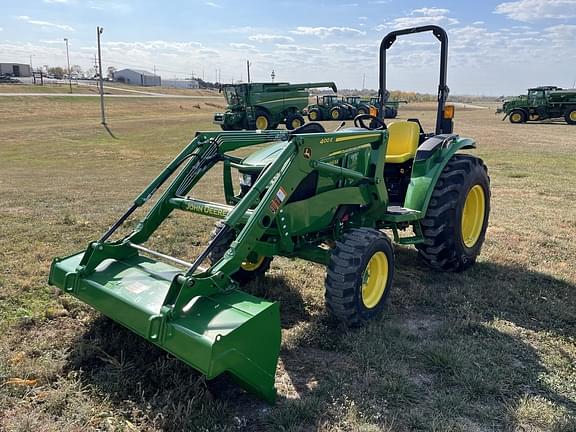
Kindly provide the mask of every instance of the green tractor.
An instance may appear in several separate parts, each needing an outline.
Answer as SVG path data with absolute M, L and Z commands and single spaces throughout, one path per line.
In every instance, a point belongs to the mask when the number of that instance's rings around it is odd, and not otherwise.
M 366 101 L 362 100 L 360 96 L 348 96 L 343 98 L 343 102 L 355 108 L 355 114 L 353 118 L 357 115 L 368 114 L 370 113 L 370 104 Z
M 344 120 L 352 118 L 356 110 L 353 106 L 343 102 L 335 93 L 330 95 L 323 95 L 322 97 L 316 96 L 316 103 L 309 105 L 306 111 L 309 121 L 335 120 Z
M 401 100 L 387 100 L 385 106 L 384 114 L 384 118 L 397 118 L 400 103 L 408 103 L 407 101 Z M 378 111 L 380 110 L 381 104 L 379 97 L 371 97 L 368 105 L 374 107 Z
M 275 256 L 301 259 L 326 265 L 325 298 L 328 311 L 347 326 L 358 326 L 380 316 L 394 284 L 395 257 L 393 243 L 415 246 L 421 259 L 433 269 L 455 272 L 467 269 L 475 263 L 485 238 L 490 206 L 490 187 L 486 168 L 481 159 L 461 151 L 475 148 L 475 141 L 453 134 L 452 108 L 446 106 L 447 35 L 441 27 L 426 26 L 391 32 L 385 37 L 380 49 L 380 95 L 386 92 L 386 52 L 398 36 L 431 31 L 441 43 L 440 81 L 435 132 L 425 132 L 417 119 L 385 124 L 382 111 L 378 117 L 365 114 L 355 117 L 355 127 L 326 132 L 320 123 L 309 123 L 292 131 L 197 132 L 195 137 L 137 198 L 123 216 L 100 238 L 89 243 L 86 249 L 53 261 L 48 282 L 84 302 L 203 373 L 209 379 L 228 372 L 241 386 L 270 402 L 276 397 L 274 383 L 281 339 L 279 303 L 250 295 L 243 287 L 248 281 L 264 276 Z M 144 245 L 175 210 L 219 218 L 207 247 L 195 258 L 173 257 Z M 195 187 L 207 172 L 221 166 L 224 202 L 211 202 L 194 197 Z M 115 232 L 162 187 L 162 193 L 129 235 L 121 236 Z M 240 191 L 234 187 L 233 174 L 237 170 L 242 178 Z M 238 149 L 254 151 L 246 157 L 237 157 Z
M 221 90 L 224 94 L 228 105 L 226 112 L 222 113 L 215 113 L 213 122 L 221 126 L 222 130 L 259 130 L 276 129 L 279 124 L 285 124 L 287 129 L 294 129 L 304 124 L 304 118 L 301 113 L 308 104 L 310 88 L 318 88 L 327 87 L 337 91 L 336 85 L 332 82 L 291 84 L 287 83 L 259 83 L 227 84 L 222 86 Z
M 540 120 L 563 118 L 569 124 L 576 124 L 576 89 L 564 89 L 554 86 L 543 86 L 529 89 L 528 94 L 514 98 L 505 100 L 502 107 L 496 111 L 498 113 L 505 112 L 504 121 L 507 117 L 512 124 L 525 123 L 529 121 L 542 121 Z

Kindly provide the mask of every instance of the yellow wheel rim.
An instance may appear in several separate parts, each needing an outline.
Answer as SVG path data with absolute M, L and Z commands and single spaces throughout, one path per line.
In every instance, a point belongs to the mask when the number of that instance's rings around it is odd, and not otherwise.
M 293 129 L 295 129 L 301 126 L 302 124 L 301 120 L 298 118 L 296 118 L 292 120 L 291 125 Z
M 521 120 L 521 115 L 519 113 L 516 113 L 512 114 L 512 121 L 515 122 L 520 122 Z
M 470 189 L 466 198 L 462 214 L 461 223 L 461 229 L 462 239 L 466 247 L 471 248 L 476 244 L 480 237 L 484 221 L 485 211 L 485 196 L 484 191 L 481 185 L 477 184 Z
M 268 119 L 264 116 L 258 116 L 256 119 L 256 128 L 262 130 L 264 130 L 268 128 Z
M 338 120 L 339 116 L 339 112 L 335 110 L 331 112 L 331 115 L 332 119 L 337 120 Z
M 361 293 L 364 306 L 369 309 L 376 307 L 382 298 L 387 285 L 389 268 L 388 265 L 388 259 L 385 253 L 381 251 L 377 251 L 371 258 L 363 274 L 362 293 Z
M 310 111 L 309 116 L 310 120 L 314 121 L 317 120 L 317 112 L 315 111 L 311 112 Z
M 261 266 L 265 259 L 265 256 L 259 256 L 256 262 L 244 261 L 241 264 L 241 268 L 246 271 L 250 272 L 255 271 Z
M 572 111 L 571 110 L 569 117 L 572 121 L 576 121 L 576 110 Z

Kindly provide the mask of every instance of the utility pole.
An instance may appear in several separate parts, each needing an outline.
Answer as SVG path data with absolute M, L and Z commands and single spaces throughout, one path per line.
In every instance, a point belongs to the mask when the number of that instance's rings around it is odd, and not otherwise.
M 365 88 L 365 85 L 366 75 L 364 72 L 363 77 L 362 90 L 366 89 Z
M 247 80 L 249 84 L 251 82 L 250 71 L 250 67 L 251 65 L 249 60 L 247 60 Z
M 33 55 L 32 54 L 28 57 L 30 57 L 30 68 L 32 72 L 33 69 L 32 59 Z
M 66 46 L 67 67 L 68 71 L 68 76 L 70 93 L 72 93 L 71 73 L 70 63 L 69 58 L 69 49 L 68 38 L 64 38 L 64 39 Z
M 103 28 L 97 26 L 97 40 L 98 58 L 99 80 L 100 99 L 101 115 L 101 124 L 106 126 L 106 121 L 104 104 L 103 81 L 102 67 L 101 56 L 101 48 L 100 37 L 103 32 Z
M 271 76 L 271 80 L 273 83 L 276 75 L 274 69 L 273 69 L 270 76 Z
M 156 75 L 156 66 L 154 63 L 153 68 L 153 73 L 155 77 Z

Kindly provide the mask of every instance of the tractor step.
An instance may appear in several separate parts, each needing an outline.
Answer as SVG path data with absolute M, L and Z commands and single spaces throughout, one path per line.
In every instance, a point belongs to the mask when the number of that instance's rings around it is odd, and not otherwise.
M 221 294 L 194 297 L 182 310 L 175 310 L 164 302 L 174 278 L 183 271 L 168 264 L 146 257 L 137 255 L 122 260 L 108 259 L 103 262 L 89 276 L 78 272 L 83 253 L 53 261 L 50 274 L 50 283 L 73 295 L 134 332 L 164 349 L 196 369 L 211 379 L 227 371 L 246 389 L 269 401 L 275 399 L 274 378 L 280 343 L 280 324 L 278 304 L 259 299 L 244 292 L 233 289 Z
M 383 218 L 383 220 L 391 222 L 404 222 L 413 221 L 421 218 L 421 212 L 419 211 L 406 208 L 399 206 L 388 206 L 387 211 Z

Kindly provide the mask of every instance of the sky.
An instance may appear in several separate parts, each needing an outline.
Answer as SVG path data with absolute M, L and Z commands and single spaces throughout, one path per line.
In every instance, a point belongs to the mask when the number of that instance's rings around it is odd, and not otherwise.
M 69 40 L 70 62 L 87 68 L 94 64 L 96 49 L 96 26 L 103 26 L 102 43 L 103 67 L 138 68 L 156 72 L 165 79 L 195 76 L 214 82 L 218 68 L 223 82 L 246 80 L 246 60 L 251 61 L 251 81 L 270 81 L 271 70 L 275 71 L 276 81 L 299 82 L 334 81 L 341 88 L 378 88 L 378 52 L 380 41 L 389 31 L 410 26 L 433 24 L 444 26 L 449 36 L 448 84 L 452 94 L 499 96 L 523 93 L 526 88 L 539 85 L 573 86 L 576 80 L 576 0 L 484 0 L 480 1 L 386 0 L 291 0 L 287 1 L 237 0 L 186 1 L 114 0 L 2 0 L 0 20 L 0 62 L 15 62 L 54 66 L 67 64 L 64 37 Z M 431 34 L 400 38 L 388 52 L 388 89 L 435 93 L 437 84 L 439 44 Z

